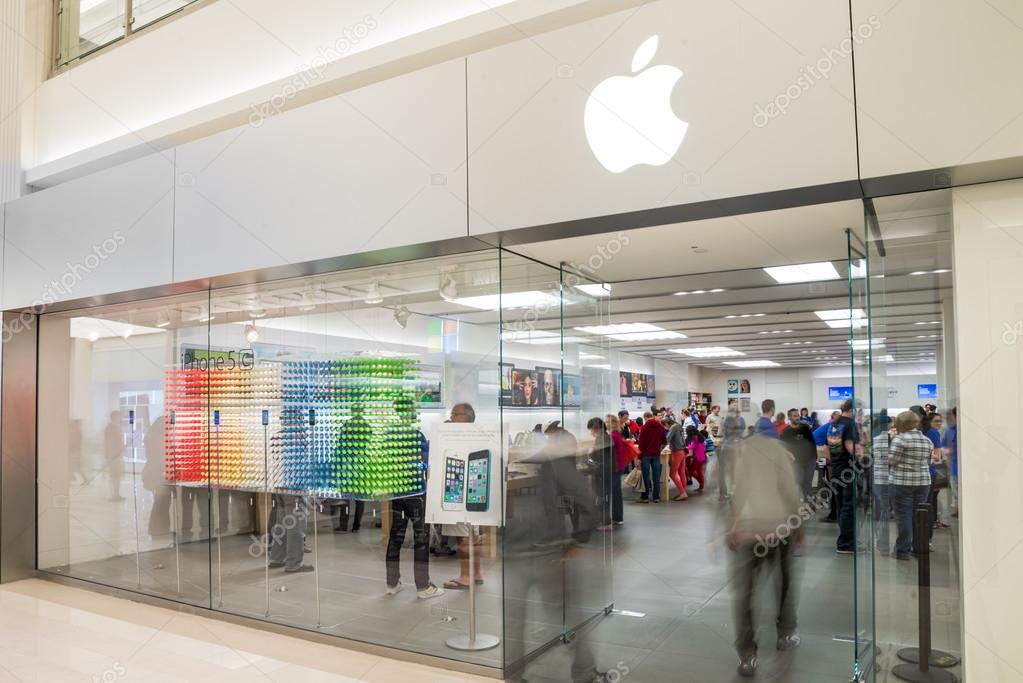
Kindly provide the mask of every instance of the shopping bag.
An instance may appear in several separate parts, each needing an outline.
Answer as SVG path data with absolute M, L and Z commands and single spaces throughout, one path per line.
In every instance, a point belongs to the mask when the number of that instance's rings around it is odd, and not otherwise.
M 625 484 L 634 489 L 638 486 L 641 486 L 643 482 L 641 470 L 635 467 L 625 478 Z

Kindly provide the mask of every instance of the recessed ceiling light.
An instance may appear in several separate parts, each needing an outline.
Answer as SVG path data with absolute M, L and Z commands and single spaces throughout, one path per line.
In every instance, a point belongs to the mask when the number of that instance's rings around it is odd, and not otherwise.
M 725 347 L 700 347 L 685 349 L 681 348 L 677 349 L 669 349 L 670 352 L 696 358 L 710 358 L 740 356 L 744 356 L 745 353 Z
M 861 319 L 866 317 L 865 310 L 856 308 L 858 309 L 838 309 L 815 311 L 815 314 L 822 320 L 838 320 Z
M 733 319 L 739 317 L 736 315 L 729 315 L 725 316 L 725 319 Z
M 745 361 L 725 361 L 725 364 L 735 367 L 742 368 L 775 367 L 780 367 L 781 364 L 768 360 L 747 360 Z
M 922 339 L 931 339 L 940 338 L 940 335 L 934 334 L 930 335 L 919 335 L 915 338 Z
M 886 339 L 884 338 L 875 338 L 873 339 L 860 339 L 850 340 L 849 343 L 853 349 L 864 349 L 870 347 L 875 347 L 884 346 Z
M 825 324 L 832 329 L 840 329 L 845 328 L 860 329 L 864 327 L 868 324 L 868 321 L 864 319 L 858 319 L 854 320 L 831 320 L 825 321 Z
M 678 332 L 666 330 L 661 331 L 639 332 L 606 335 L 610 340 L 625 341 L 649 341 L 669 339 L 684 339 L 688 336 Z
M 575 327 L 576 330 L 596 335 L 602 335 L 639 332 L 662 331 L 663 328 L 647 323 L 618 323 L 605 325 Z
M 574 285 L 574 288 L 594 297 L 608 297 L 611 293 L 611 286 L 605 283 L 603 284 L 588 284 Z
M 840 279 L 839 275 L 832 262 L 818 262 L 797 265 L 763 268 L 764 271 L 780 284 L 789 284 Z
M 702 294 L 706 293 L 706 290 L 701 290 L 694 290 L 693 289 L 692 294 Z
M 717 288 L 709 290 L 710 293 L 721 293 L 726 291 L 726 289 L 722 288 Z
M 452 303 L 482 310 L 510 309 L 527 308 L 546 306 L 553 308 L 559 306 L 561 301 L 558 297 L 541 291 L 524 291 L 459 298 L 453 299 Z M 566 306 L 570 303 L 565 301 Z

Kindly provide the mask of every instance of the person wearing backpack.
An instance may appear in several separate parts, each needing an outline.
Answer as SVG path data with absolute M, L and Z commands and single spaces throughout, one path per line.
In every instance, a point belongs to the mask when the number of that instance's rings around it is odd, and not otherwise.
M 831 477 L 833 481 L 837 480 L 832 487 L 839 526 L 839 533 L 836 543 L 836 552 L 840 554 L 854 554 L 856 550 L 854 543 L 854 525 L 855 499 L 853 482 L 856 476 L 854 466 L 859 438 L 858 431 L 853 418 L 854 404 L 853 399 L 847 399 L 841 406 L 841 415 L 829 425 L 826 440 L 832 471 Z

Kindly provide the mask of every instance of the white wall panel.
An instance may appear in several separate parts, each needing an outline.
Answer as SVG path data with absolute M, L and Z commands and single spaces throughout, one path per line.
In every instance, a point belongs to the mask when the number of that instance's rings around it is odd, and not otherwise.
M 6 204 L 5 239 L 2 301 L 5 309 L 130 290 L 170 282 L 172 269 L 173 207 L 173 162 L 169 156 L 153 155 L 50 189 L 32 194 Z
M 663 0 L 469 56 L 470 173 L 471 229 L 472 234 L 620 212 L 856 179 L 851 60 L 842 45 L 849 33 L 848 3 L 836 0 L 706 3 L 693 0 Z M 670 94 L 671 108 L 688 126 L 683 142 L 670 162 L 661 166 L 641 165 L 612 174 L 595 158 L 584 131 L 584 113 L 589 95 L 605 78 L 630 75 L 634 54 L 648 37 L 659 35 L 659 47 L 650 65 L 673 65 L 684 73 Z M 655 142 L 651 126 L 623 126 L 622 138 L 632 137 L 634 150 Z M 756 115 L 777 98 L 789 99 L 784 113 Z M 827 62 L 827 78 L 808 75 L 821 59 Z M 598 92 L 598 98 L 619 114 L 633 97 L 616 106 Z
M 1023 608 L 1023 595 L 1018 586 L 1023 569 L 1023 529 L 1018 522 L 1023 516 L 1023 498 L 1018 494 L 1023 483 L 1023 424 L 1020 420 L 1023 404 L 1023 292 L 1018 283 L 1023 264 L 1023 181 L 1015 181 L 960 188 L 953 193 L 954 242 L 959 390 L 960 515 L 962 546 L 962 583 L 964 594 L 964 645 L 965 681 L 1023 682 L 1023 653 L 1018 616 Z
M 261 125 L 237 128 L 178 147 L 175 280 L 185 280 L 467 235 L 465 187 L 465 65 L 460 59 L 343 94 L 262 121 Z
M 1023 4 L 1013 0 L 905 0 L 893 3 L 888 0 L 853 0 L 854 22 L 864 22 L 873 14 L 881 24 L 871 37 L 856 48 L 856 80 L 862 176 L 876 176 L 978 162 L 1023 155 L 1023 80 L 1018 77 L 1023 58 Z

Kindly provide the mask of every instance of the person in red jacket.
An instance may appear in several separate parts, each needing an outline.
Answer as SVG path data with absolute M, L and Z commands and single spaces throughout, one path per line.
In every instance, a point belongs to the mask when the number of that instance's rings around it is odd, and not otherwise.
M 644 423 L 640 431 L 638 443 L 641 459 L 641 466 L 646 491 L 641 496 L 639 503 L 660 502 L 660 486 L 662 471 L 662 464 L 660 458 L 660 454 L 667 441 L 664 425 L 649 411 L 644 414 Z

